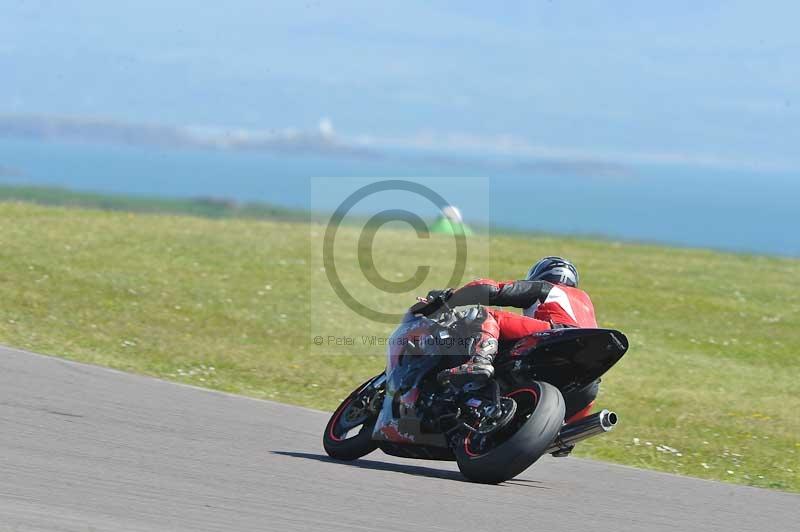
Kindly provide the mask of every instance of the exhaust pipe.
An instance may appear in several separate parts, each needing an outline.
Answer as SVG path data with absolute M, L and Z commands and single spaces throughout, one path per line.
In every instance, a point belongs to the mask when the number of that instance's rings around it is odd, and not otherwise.
M 605 409 L 600 412 L 593 414 L 575 422 L 565 425 L 561 429 L 558 435 L 551 446 L 546 450 L 544 454 L 556 453 L 562 451 L 569 451 L 574 444 L 580 441 L 612 430 L 618 421 L 618 415 L 611 411 Z

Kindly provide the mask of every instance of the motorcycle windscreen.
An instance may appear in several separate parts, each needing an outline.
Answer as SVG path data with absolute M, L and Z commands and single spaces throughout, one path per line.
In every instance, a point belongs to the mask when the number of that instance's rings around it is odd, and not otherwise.
M 626 352 L 629 345 L 626 336 L 619 331 L 607 329 L 560 329 L 538 334 L 531 339 L 535 341 L 522 353 L 518 351 L 513 355 L 524 356 L 530 360 L 537 378 L 544 380 L 562 389 L 574 385 L 581 387 L 588 385 L 608 371 Z
M 398 383 L 394 388 L 395 390 L 399 388 L 399 384 L 403 377 L 395 375 L 395 371 L 401 363 L 403 355 L 410 351 L 420 352 L 420 343 L 424 338 L 429 336 L 434 324 L 430 319 L 420 316 L 414 316 L 407 313 L 402 322 L 389 338 L 386 352 L 387 356 L 386 372 L 388 381 Z

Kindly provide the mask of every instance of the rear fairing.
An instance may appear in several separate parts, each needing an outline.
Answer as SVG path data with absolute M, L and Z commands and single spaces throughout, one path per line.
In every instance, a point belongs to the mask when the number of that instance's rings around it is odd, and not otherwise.
M 626 336 L 619 331 L 608 329 L 587 329 L 569 328 L 542 332 L 520 340 L 498 362 L 498 369 L 528 372 L 536 378 L 550 383 L 565 391 L 586 386 L 602 376 L 622 358 L 629 346 Z

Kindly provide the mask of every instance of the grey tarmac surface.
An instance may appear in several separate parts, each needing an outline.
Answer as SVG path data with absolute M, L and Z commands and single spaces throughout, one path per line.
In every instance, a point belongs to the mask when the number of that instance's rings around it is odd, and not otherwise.
M 398 460 L 378 452 L 350 464 L 332 462 L 322 452 L 320 436 L 328 417 L 326 413 L 213 392 L 0 347 L 0 531 L 277 531 L 358 530 L 407 531 L 469 530 L 716 531 L 800 531 L 800 496 L 791 494 L 692 479 L 585 460 L 544 458 L 519 478 L 495 487 L 465 483 L 453 463 Z

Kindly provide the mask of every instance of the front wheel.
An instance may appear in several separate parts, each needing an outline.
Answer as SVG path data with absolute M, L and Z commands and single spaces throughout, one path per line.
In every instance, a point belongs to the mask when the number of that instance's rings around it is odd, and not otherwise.
M 379 409 L 382 403 L 383 390 L 381 386 L 375 386 L 384 374 L 381 374 L 364 383 L 346 398 L 335 411 L 327 424 L 323 437 L 323 446 L 327 454 L 333 458 L 349 461 L 357 459 L 377 449 L 378 445 L 372 438 L 372 433 Z
M 517 409 L 513 419 L 504 427 L 497 432 L 490 433 L 483 436 L 469 433 L 454 450 L 460 471 L 470 480 L 481 483 L 496 484 L 515 477 L 526 469 L 542 456 L 557 436 L 564 420 L 565 404 L 561 392 L 549 383 L 535 381 L 528 385 L 516 388 L 504 395 L 515 400 L 517 404 Z

